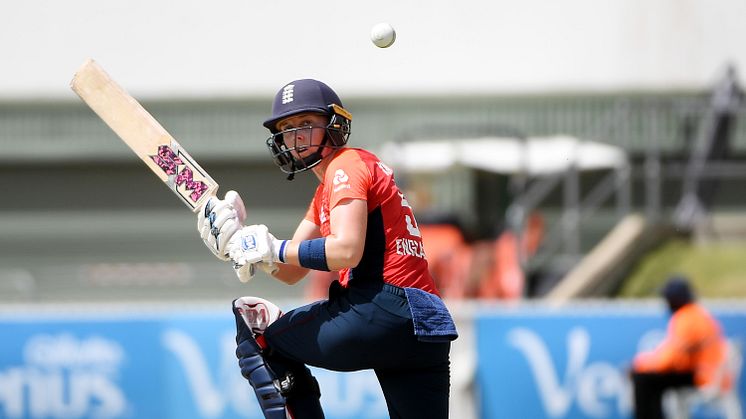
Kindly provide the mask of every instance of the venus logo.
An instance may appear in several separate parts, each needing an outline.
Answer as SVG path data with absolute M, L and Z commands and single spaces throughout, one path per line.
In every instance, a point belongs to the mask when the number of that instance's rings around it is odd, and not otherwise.
M 256 418 L 260 417 L 260 409 L 252 391 L 247 391 L 247 382 L 236 369 L 234 330 L 226 331 L 218 341 L 218 347 L 201 346 L 204 340 L 178 329 L 167 329 L 161 335 L 162 345 L 176 364 L 184 377 L 178 382 L 187 386 L 185 400 L 195 405 L 186 417 L 216 418 L 229 417 Z M 374 374 L 370 371 L 341 374 L 325 370 L 312 368 L 313 373 L 324 390 L 324 398 L 322 402 L 327 417 L 355 417 L 378 418 L 388 417 L 385 401 Z M 104 417 L 123 417 L 121 416 L 102 416 Z
M 124 349 L 115 341 L 94 335 L 82 338 L 66 333 L 56 334 L 37 334 L 29 337 L 23 348 L 21 363 L 16 365 L 3 364 L 4 369 L 0 370 L 0 417 L 6 418 L 37 417 L 94 417 L 107 418 L 122 417 L 128 411 L 129 403 L 120 382 L 125 356 Z
M 604 362 L 588 362 L 591 346 L 591 337 L 586 329 L 578 327 L 572 329 L 568 332 L 566 340 L 567 350 L 564 372 L 558 371 L 546 344 L 537 333 L 526 328 L 511 329 L 507 336 L 508 343 L 523 354 L 534 378 L 541 401 L 548 416 L 554 418 L 564 417 L 575 401 L 583 414 L 589 417 L 608 417 L 615 410 L 622 415 L 627 415 L 631 409 L 630 391 L 623 373 L 614 365 Z

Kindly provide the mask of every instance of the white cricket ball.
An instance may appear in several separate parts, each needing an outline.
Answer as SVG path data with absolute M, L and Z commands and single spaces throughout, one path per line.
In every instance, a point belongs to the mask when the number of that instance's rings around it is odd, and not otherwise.
M 393 27 L 387 23 L 378 23 L 372 27 L 370 36 L 372 41 L 377 47 L 382 48 L 387 48 L 393 44 L 396 38 L 396 33 Z

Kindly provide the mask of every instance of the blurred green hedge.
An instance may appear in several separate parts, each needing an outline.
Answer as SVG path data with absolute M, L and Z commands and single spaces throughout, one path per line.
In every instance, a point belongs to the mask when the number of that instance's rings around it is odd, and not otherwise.
M 709 298 L 746 298 L 746 242 L 703 244 L 696 244 L 684 239 L 676 238 L 664 242 L 639 260 L 629 276 L 623 283 L 618 297 L 642 298 L 658 296 L 658 291 L 668 276 L 674 273 L 684 274 L 690 278 L 700 297 Z

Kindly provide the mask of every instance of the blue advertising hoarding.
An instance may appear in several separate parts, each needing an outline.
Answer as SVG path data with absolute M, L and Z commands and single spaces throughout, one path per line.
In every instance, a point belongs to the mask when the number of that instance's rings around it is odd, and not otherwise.
M 628 368 L 636 352 L 642 349 L 649 349 L 664 336 L 667 320 L 663 308 L 632 308 L 613 304 L 592 308 L 573 308 L 553 309 L 545 307 L 523 307 L 483 313 L 476 318 L 478 364 L 477 377 L 481 418 L 630 418 L 632 411 L 632 390 L 628 375 Z M 746 343 L 746 312 L 714 311 L 730 338 Z M 744 380 L 741 376 L 740 394 L 743 406 Z
M 192 314 L 159 312 L 148 314 L 124 314 L 91 313 L 66 316 L 56 313 L 52 316 L 29 313 L 0 316 L 0 418 L 239 418 L 262 419 L 253 391 L 240 374 L 235 356 L 234 321 L 230 310 L 213 310 Z M 386 404 L 373 372 L 346 373 L 342 374 L 314 369 L 314 373 L 323 389 L 322 403 L 328 418 L 388 418 Z
M 76 314 L 29 310 L 0 313 L 0 418 L 262 418 L 252 390 L 240 374 L 235 357 L 234 320 L 230 310 L 221 307 L 205 309 L 161 309 L 145 312 L 137 307 L 87 309 Z M 475 384 L 478 418 L 631 418 L 632 398 L 627 368 L 636 351 L 654 345 L 662 337 L 667 319 L 662 306 L 610 304 L 595 308 L 573 306 L 554 309 L 539 305 L 478 309 L 464 319 L 474 325 L 475 345 L 468 344 L 477 359 Z M 313 369 L 322 389 L 322 404 L 329 419 L 366 418 L 388 418 L 385 402 L 373 372 L 341 373 Z M 713 309 L 730 337 L 746 343 L 746 310 Z M 465 365 L 454 355 L 452 376 Z M 739 384 L 743 404 L 745 384 L 743 375 Z M 471 342 L 463 337 L 455 345 Z M 698 419 L 719 417 L 699 414 Z M 465 419 L 455 411 L 450 417 Z M 454 386 L 452 395 L 461 392 Z

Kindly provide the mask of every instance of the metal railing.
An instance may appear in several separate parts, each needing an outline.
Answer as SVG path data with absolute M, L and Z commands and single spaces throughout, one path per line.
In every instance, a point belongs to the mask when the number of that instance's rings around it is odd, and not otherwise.
M 607 133 L 626 132 L 631 127 L 630 116 L 642 113 L 649 115 L 645 136 L 648 140 L 646 145 L 636 157 L 641 158 L 640 173 L 644 190 L 642 206 L 647 219 L 654 223 L 669 223 L 669 217 L 681 231 L 690 231 L 707 216 L 708 207 L 714 202 L 703 202 L 702 194 L 711 194 L 713 185 L 701 186 L 704 181 L 721 181 L 727 179 L 746 179 L 746 162 L 730 159 L 734 140 L 739 134 L 738 121 L 746 120 L 746 109 L 732 71 L 728 71 L 720 83 L 715 87 L 710 101 L 699 101 L 695 107 L 689 100 L 673 106 L 649 103 L 633 111 L 630 106 L 640 106 L 623 99 L 606 114 L 592 131 L 600 132 L 598 139 L 605 141 Z M 634 162 L 629 162 L 607 173 L 589 191 L 581 191 L 577 168 L 572 167 L 561 176 L 537 179 L 512 203 L 507 212 L 508 223 L 516 232 L 524 231 L 526 217 L 533 211 L 540 209 L 543 201 L 559 187 L 562 191 L 561 215 L 546 231 L 540 251 L 532 256 L 523 253 L 522 262 L 525 270 L 530 272 L 545 269 L 566 272 L 579 261 L 584 252 L 580 245 L 584 224 L 613 196 L 617 197 L 613 207 L 617 222 L 633 208 L 632 193 Z M 669 112 L 680 112 L 679 121 L 696 122 L 698 130 L 693 130 L 693 147 L 685 148 L 687 138 L 682 138 L 680 151 L 664 150 L 661 139 L 662 126 L 670 122 Z M 663 201 L 663 183 L 672 179 L 681 180 L 681 198 L 675 208 L 665 208 Z M 672 128 L 666 126 L 665 131 L 670 133 Z M 686 136 L 686 130 L 682 129 L 681 134 Z M 613 228 L 614 221 L 607 228 Z

